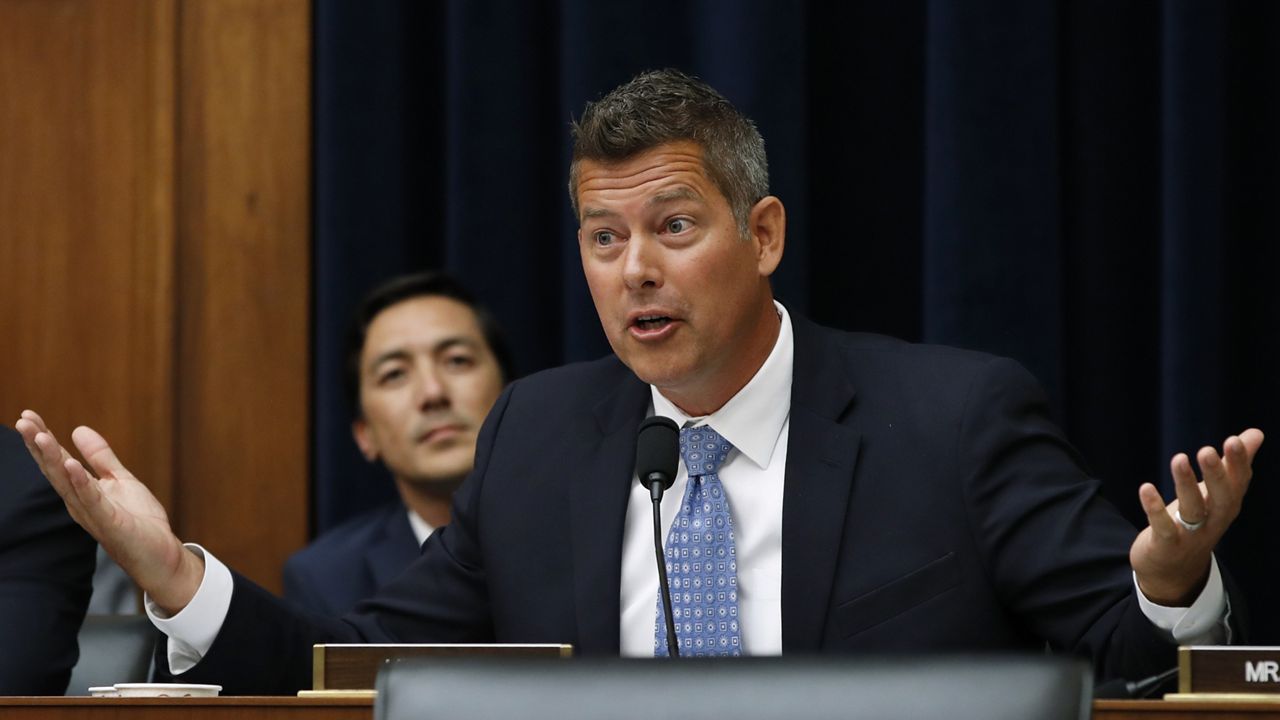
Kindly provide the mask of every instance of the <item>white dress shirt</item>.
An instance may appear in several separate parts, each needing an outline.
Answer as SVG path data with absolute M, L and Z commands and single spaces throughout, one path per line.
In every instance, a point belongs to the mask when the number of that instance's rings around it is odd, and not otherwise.
M 703 418 L 690 418 L 653 388 L 651 412 L 672 418 L 678 424 L 710 425 L 736 447 L 718 473 L 729 500 L 734 522 L 738 569 L 740 629 L 746 655 L 781 655 L 781 535 L 784 474 L 788 440 L 794 342 L 789 314 L 775 302 L 781 321 L 779 336 L 768 358 L 749 383 L 717 411 Z M 625 656 L 652 657 L 654 646 L 658 581 L 652 538 L 652 511 L 648 491 L 634 478 L 625 521 L 620 607 L 620 651 Z M 178 675 L 196 664 L 207 653 L 223 623 L 230 604 L 233 582 L 227 567 L 199 545 L 187 545 L 205 560 L 205 577 L 195 596 L 184 610 L 169 618 L 146 597 L 145 607 L 153 623 L 169 637 L 167 652 L 171 671 Z M 1158 606 L 1138 592 L 1139 605 L 1148 618 L 1180 644 L 1210 644 L 1229 641 L 1227 621 L 1230 612 L 1215 558 L 1204 591 L 1189 608 Z M 682 460 L 675 482 L 662 501 L 662 524 L 667 530 L 674 518 L 688 480 Z
M 782 505 L 789 422 L 793 351 L 791 323 L 785 309 L 778 304 L 781 327 L 774 348 L 754 377 L 720 409 L 703 418 L 691 418 L 663 396 L 656 388 L 652 388 L 652 414 L 670 417 L 679 427 L 709 425 L 735 447 L 717 473 L 724 488 L 733 520 L 738 573 L 739 625 L 745 655 L 781 655 Z M 625 522 L 622 563 L 620 649 L 623 656 L 653 657 L 659 581 L 653 543 L 652 503 L 649 491 L 634 477 Z M 689 476 L 682 459 L 673 485 L 663 496 L 661 511 L 664 542 L 681 504 Z

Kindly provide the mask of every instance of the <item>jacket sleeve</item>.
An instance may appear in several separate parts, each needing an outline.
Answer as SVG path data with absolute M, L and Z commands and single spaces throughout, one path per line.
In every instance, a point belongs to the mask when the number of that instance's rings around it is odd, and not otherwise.
M 966 402 L 957 456 L 974 535 L 983 549 L 988 572 L 1004 604 L 1027 631 L 1047 641 L 1051 648 L 1090 659 L 1098 676 L 1137 679 L 1161 672 L 1176 665 L 1176 646 L 1140 612 L 1127 553 L 1138 531 L 1100 495 L 1098 482 L 1089 477 L 1080 458 L 1050 419 L 1046 400 L 1032 376 L 1013 361 L 993 358 L 974 382 Z
M 312 645 L 319 643 L 388 643 L 489 642 L 493 636 L 482 557 L 477 538 L 477 504 L 494 437 L 512 391 L 509 386 L 492 409 L 477 442 L 476 468 L 455 495 L 452 523 L 431 536 L 419 558 L 398 579 L 338 621 L 306 611 L 275 596 L 234 572 L 234 588 L 226 619 L 207 655 L 194 667 L 176 678 L 169 673 L 163 646 L 157 650 L 156 665 L 159 680 L 220 684 L 227 695 L 292 694 L 312 686 Z

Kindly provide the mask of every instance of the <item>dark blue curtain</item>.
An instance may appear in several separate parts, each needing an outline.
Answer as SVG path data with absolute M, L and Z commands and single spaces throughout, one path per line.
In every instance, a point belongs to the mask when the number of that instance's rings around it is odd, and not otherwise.
M 315 16 L 315 526 L 318 531 L 392 494 L 389 484 L 354 451 L 340 380 L 342 330 L 351 307 L 370 286 L 394 274 L 430 267 L 450 268 L 485 298 L 509 333 L 523 373 L 608 352 L 581 277 L 565 185 L 569 120 L 590 100 L 644 69 L 671 65 L 702 76 L 758 122 L 768 144 L 774 190 L 788 208 L 788 249 L 774 289 L 790 309 L 831 325 L 986 350 L 1020 359 L 1044 382 L 1059 418 L 1123 512 L 1141 523 L 1135 488 L 1148 479 L 1169 489 L 1167 458 L 1255 424 L 1280 441 L 1280 381 L 1271 363 L 1278 345 L 1280 202 L 1280 4 L 1270 2 L 1065 0 L 869 1 L 631 0 L 372 2 L 317 0 Z M 1221 553 L 1250 596 L 1259 641 L 1280 642 L 1280 593 L 1270 583 L 1276 548 L 1267 517 L 1280 508 L 1280 447 L 1266 447 L 1256 464 L 1257 480 Z

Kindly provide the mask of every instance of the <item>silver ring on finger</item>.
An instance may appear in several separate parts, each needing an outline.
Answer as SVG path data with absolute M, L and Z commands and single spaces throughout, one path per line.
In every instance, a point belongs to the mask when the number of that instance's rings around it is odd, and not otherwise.
M 1189 532 L 1195 532 L 1203 526 L 1205 522 L 1204 518 L 1195 522 L 1187 522 L 1181 515 L 1180 510 L 1175 510 L 1175 518 L 1176 522 Z

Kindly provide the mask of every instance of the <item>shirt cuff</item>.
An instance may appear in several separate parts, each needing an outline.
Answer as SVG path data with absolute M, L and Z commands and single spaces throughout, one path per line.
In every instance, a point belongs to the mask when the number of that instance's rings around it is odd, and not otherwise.
M 1169 634 L 1173 641 L 1180 645 L 1230 644 L 1231 640 L 1229 623 L 1230 608 L 1217 562 L 1215 557 L 1211 557 L 1210 573 L 1204 589 L 1190 607 L 1166 607 L 1150 601 L 1139 589 L 1135 572 L 1134 582 L 1141 610 L 1152 623 Z
M 205 572 L 197 592 L 185 608 L 173 616 L 169 616 L 153 602 L 149 596 L 144 595 L 145 610 L 152 623 L 168 637 L 167 656 L 171 674 L 178 675 L 192 668 L 207 654 L 223 625 L 229 608 L 233 589 L 233 580 L 229 569 L 213 555 L 197 544 L 187 543 L 185 547 L 204 560 Z

